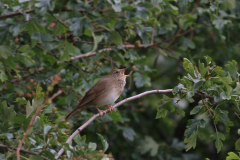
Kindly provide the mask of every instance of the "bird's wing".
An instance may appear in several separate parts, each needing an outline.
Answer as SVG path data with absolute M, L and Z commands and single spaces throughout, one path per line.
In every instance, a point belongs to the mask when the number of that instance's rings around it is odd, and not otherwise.
M 86 93 L 84 97 L 78 100 L 79 103 L 77 107 L 80 107 L 84 105 L 93 100 L 106 91 L 106 85 L 110 85 L 105 83 L 107 82 L 103 80 L 106 78 L 104 78 L 99 81 Z

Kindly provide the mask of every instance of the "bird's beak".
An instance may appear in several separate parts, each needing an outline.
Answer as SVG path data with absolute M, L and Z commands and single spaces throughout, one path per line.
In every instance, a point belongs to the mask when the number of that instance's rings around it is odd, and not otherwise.
M 123 69 L 122 68 L 121 75 L 126 76 L 128 76 L 124 74 L 125 72 L 125 71 L 129 68 L 127 67 Z

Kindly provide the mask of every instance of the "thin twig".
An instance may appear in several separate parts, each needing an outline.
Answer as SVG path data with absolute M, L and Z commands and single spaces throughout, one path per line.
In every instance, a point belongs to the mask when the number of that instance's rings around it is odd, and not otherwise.
M 175 39 L 177 36 L 178 38 L 178 36 L 180 33 L 182 29 L 182 28 L 181 26 L 174 37 L 173 37 L 168 46 L 172 46 L 171 45 Z
M 1 15 L 0 18 L 1 19 L 7 18 L 19 15 L 24 15 L 20 12 L 15 12 L 17 13 L 12 13 L 5 15 Z M 25 13 L 30 13 L 35 11 L 35 9 L 28 9 L 30 10 L 26 10 Z
M 21 149 L 20 148 L 20 152 L 21 152 L 33 155 L 41 155 L 39 156 L 43 157 L 44 160 L 51 160 L 49 159 L 48 158 L 44 156 L 39 153 L 34 152 Z M 1 144 L 0 143 L 0 148 L 4 148 L 8 149 L 9 148 L 15 150 L 16 150 L 18 149 L 10 146 L 8 146 Z
M 56 17 L 52 14 L 51 14 L 53 18 L 57 19 L 56 20 L 67 28 L 69 29 L 69 26 Z
M 211 117 L 214 119 L 214 114 L 213 116 L 209 108 L 202 97 L 201 98 L 208 111 Z
M 165 93 L 173 92 L 172 91 L 172 89 L 168 89 L 164 90 L 157 90 L 147 91 L 142 93 L 123 100 L 114 105 L 113 108 L 116 108 L 129 101 L 131 101 L 142 97 L 150 94 Z M 81 126 L 67 139 L 66 143 L 68 143 L 77 135 L 92 122 L 98 117 L 100 116 L 99 113 L 94 115 L 90 118 L 90 119 Z M 59 152 L 58 153 L 56 157 L 55 155 L 55 159 L 58 159 L 62 154 L 64 150 L 63 146 Z M 110 110 L 108 109 L 103 112 L 104 114 L 110 112 Z
M 75 65 L 70 61 L 64 61 L 64 63 L 69 63 L 71 66 L 75 67 L 75 68 L 87 73 L 93 73 L 90 71 L 88 71 L 81 68 Z M 53 54 L 54 53 L 48 52 L 47 53 L 59 60 L 60 58 Z M 42 50 L 44 51 L 45 50 L 41 47 L 37 45 L 35 46 Z
M 155 30 L 155 23 L 154 25 L 152 35 L 151 40 L 151 44 L 154 44 L 154 40 Z
M 18 146 L 16 154 L 17 156 L 17 160 L 20 160 L 20 152 L 22 145 L 26 138 L 29 131 L 33 124 L 35 119 L 42 109 L 44 107 L 49 103 L 49 99 L 48 96 L 47 96 L 44 102 L 37 110 L 33 116 L 25 132 L 23 137 L 20 142 Z M 59 90 L 58 92 L 53 95 L 50 99 L 51 99 L 51 101 L 56 97 L 62 93 L 62 90 Z
M 193 14 L 199 5 L 201 0 L 198 0 L 198 1 L 193 9 L 191 13 L 191 16 Z

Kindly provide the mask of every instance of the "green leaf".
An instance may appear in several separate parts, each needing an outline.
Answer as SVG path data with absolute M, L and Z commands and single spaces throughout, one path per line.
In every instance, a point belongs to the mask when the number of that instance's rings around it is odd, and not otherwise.
M 226 160 L 240 160 L 240 157 L 238 156 L 233 152 L 229 152 L 227 158 L 226 156 Z
M 150 86 L 151 85 L 150 80 L 150 78 L 145 74 L 141 74 L 137 72 L 136 72 L 133 74 L 135 83 L 138 89 L 139 88 L 145 86 Z
M 26 23 L 26 29 L 29 33 L 31 35 L 36 32 L 46 33 L 45 28 L 46 27 L 44 27 L 38 23 L 37 23 L 33 21 L 30 21 Z
M 127 127 L 123 127 L 119 126 L 119 128 L 118 126 L 119 130 L 123 130 L 123 136 L 127 139 L 131 141 L 133 141 L 135 136 L 136 136 L 136 134 L 132 128 Z
M 157 108 L 157 114 L 156 119 L 160 118 L 164 118 L 167 114 L 167 111 L 172 112 L 176 111 L 175 110 L 175 109 L 172 104 L 173 98 L 170 98 L 165 95 L 163 95 L 163 97 L 159 103 L 160 106 Z
M 97 144 L 95 143 L 90 142 L 88 145 L 88 148 L 91 150 L 89 151 L 93 151 L 96 150 L 97 146 Z
M 119 110 L 114 110 L 114 112 L 113 110 L 111 114 L 107 114 L 112 118 L 113 121 L 122 122 L 121 118 L 121 114 L 120 114 Z
M 199 68 L 202 79 L 203 77 L 204 79 L 205 75 L 209 69 L 210 67 L 211 66 L 207 66 L 205 69 L 204 64 L 205 63 L 201 63 L 199 60 Z
M 42 91 L 42 86 L 41 88 L 40 84 L 37 85 L 36 93 L 36 97 L 37 99 L 41 97 L 42 96 L 44 96 L 44 92 L 40 92 Z
M 12 55 L 11 47 L 6 45 L 0 45 L 0 57 L 4 58 L 5 59 L 6 59 Z
M 13 105 L 9 107 L 7 106 L 7 102 L 5 101 L 1 102 L 0 103 L 0 116 L 1 114 L 0 119 L 2 122 L 11 122 L 15 116 L 14 106 Z
M 145 136 L 145 138 L 141 145 L 140 144 L 137 148 L 138 152 L 139 150 L 141 154 L 144 154 L 148 152 L 149 151 L 150 151 L 150 155 L 152 156 L 156 156 L 158 152 L 158 149 L 160 145 L 151 137 L 147 136 Z
M 190 115 L 193 115 L 199 112 L 199 111 L 203 106 L 198 105 L 198 106 L 195 107 L 191 110 Z
M 192 134 L 189 138 L 185 138 L 184 141 L 184 143 L 187 143 L 185 147 L 186 151 L 190 150 L 191 148 L 195 149 L 197 141 L 197 133 Z
M 174 94 L 172 95 L 176 95 L 181 89 L 186 89 L 183 84 L 179 83 L 178 86 L 174 87 L 172 93 Z
M 49 125 L 44 125 L 44 135 L 48 134 L 48 133 L 51 128 L 51 126 Z
M 236 0 L 222 0 L 222 7 L 226 10 L 231 10 L 235 8 L 236 6 Z
M 239 151 L 240 151 L 240 138 L 236 141 L 235 145 L 235 149 Z
M 16 98 L 16 101 L 14 101 L 20 104 L 20 105 L 25 104 L 27 104 L 27 100 L 24 98 Z
M 108 149 L 109 145 L 107 141 L 104 139 L 102 135 L 97 133 L 101 140 L 103 146 L 103 150 L 104 152 Z
M 201 119 L 190 119 L 189 121 L 188 119 L 187 129 L 186 129 L 184 134 L 186 138 L 188 138 L 192 135 L 196 133 L 197 133 L 198 127 L 204 128 L 206 123 L 205 120 Z
M 186 28 L 184 27 L 192 26 L 192 24 L 196 21 L 197 17 L 197 14 L 191 15 L 193 14 L 187 13 L 189 14 L 185 14 L 180 18 L 179 22 L 181 27 Z
M 237 62 L 234 60 L 231 61 L 233 62 L 228 61 L 228 62 L 229 63 L 224 66 L 226 67 L 231 71 L 237 71 L 236 66 L 237 66 Z
M 182 43 L 183 41 L 181 48 L 183 51 L 186 51 L 188 48 L 195 49 L 195 45 L 192 41 L 192 40 L 185 38 L 183 38 L 183 39 Z
M 220 30 L 224 28 L 223 27 L 228 23 L 231 23 L 231 21 L 229 20 L 217 19 L 219 20 L 213 20 L 212 22 L 215 27 Z
M 235 89 L 233 89 L 234 94 L 240 95 L 240 83 L 237 83 L 237 85 Z
M 115 31 L 111 31 L 110 34 L 110 38 L 111 42 L 115 44 L 120 45 L 122 44 L 122 38 L 119 34 L 119 33 Z
M 220 132 L 216 131 L 215 133 L 211 135 L 211 139 L 213 140 L 217 140 L 215 142 L 215 147 L 217 148 L 217 152 L 218 154 L 223 146 L 222 141 L 225 141 L 225 135 Z
M 219 121 L 222 121 L 224 124 L 227 132 L 231 131 L 230 130 L 229 126 L 230 127 L 233 126 L 233 122 L 231 121 L 230 120 L 228 116 L 228 111 L 224 110 L 222 110 L 218 108 L 218 109 L 215 110 L 215 120 L 217 124 Z
M 81 137 L 78 133 L 78 135 L 74 137 L 74 140 L 77 144 L 80 150 L 84 145 L 86 140 L 86 135 L 85 135 Z
M 208 56 L 204 56 L 205 59 L 207 63 L 207 65 L 211 64 L 211 57 Z
M 29 159 L 27 160 L 44 160 L 43 157 L 42 157 L 39 155 L 31 155 Z
M 3 83 L 4 82 L 7 80 L 8 80 L 8 78 L 4 71 L 5 70 L 0 70 L 0 79 Z
M 192 63 L 186 58 L 184 58 L 183 66 L 185 70 L 189 73 L 190 73 L 191 76 L 194 76 L 194 67 Z

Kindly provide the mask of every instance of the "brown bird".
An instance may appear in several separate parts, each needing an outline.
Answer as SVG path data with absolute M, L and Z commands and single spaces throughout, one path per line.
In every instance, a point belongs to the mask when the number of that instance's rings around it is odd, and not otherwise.
M 123 91 L 126 83 L 126 77 L 130 76 L 129 75 L 125 75 L 124 73 L 127 68 L 124 69 L 113 69 L 107 76 L 103 78 L 99 81 L 86 93 L 84 97 L 78 100 L 79 104 L 75 107 L 75 109 L 68 114 L 65 118 L 65 120 L 67 120 L 77 113 L 91 106 L 95 106 L 99 112 L 99 113 L 102 118 L 103 112 L 97 107 L 106 106 L 112 111 L 113 109 L 114 108 L 110 105 L 113 103 L 117 100 Z

